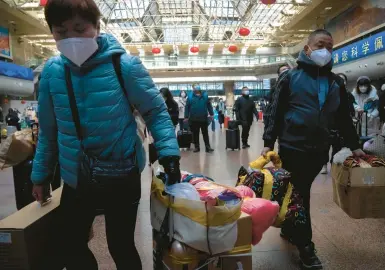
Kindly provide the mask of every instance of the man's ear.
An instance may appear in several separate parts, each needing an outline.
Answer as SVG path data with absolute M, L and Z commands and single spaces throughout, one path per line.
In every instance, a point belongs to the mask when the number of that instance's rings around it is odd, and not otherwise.
M 304 47 L 304 52 L 305 50 L 306 55 L 310 56 L 310 48 L 308 44 L 307 43 Z

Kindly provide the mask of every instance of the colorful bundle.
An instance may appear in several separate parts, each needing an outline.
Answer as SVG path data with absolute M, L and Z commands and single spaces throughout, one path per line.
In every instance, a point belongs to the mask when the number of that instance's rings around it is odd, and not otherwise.
M 343 165 L 348 168 L 356 168 L 360 167 L 363 168 L 367 168 L 374 167 L 372 168 L 381 167 L 385 167 L 385 161 L 381 158 L 374 156 L 368 155 L 364 155 L 366 156 L 358 157 L 349 157 L 345 160 Z
M 279 227 L 284 220 L 290 220 L 293 224 L 304 223 L 306 222 L 305 210 L 303 206 L 303 201 L 296 190 L 290 183 L 290 173 L 281 168 L 282 163 L 277 154 L 273 152 L 270 152 L 267 157 L 261 157 L 250 164 L 252 171 L 251 172 L 243 167 L 239 170 L 237 185 L 247 186 L 253 190 L 257 198 L 262 198 L 277 202 L 281 208 L 280 213 L 274 226 Z M 275 167 L 265 168 L 263 167 L 271 161 L 272 161 Z

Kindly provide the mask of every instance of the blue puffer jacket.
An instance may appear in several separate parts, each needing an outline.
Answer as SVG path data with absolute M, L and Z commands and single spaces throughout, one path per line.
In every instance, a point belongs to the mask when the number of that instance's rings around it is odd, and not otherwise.
M 78 108 L 84 138 L 84 146 L 90 153 L 103 159 L 118 160 L 129 157 L 134 151 L 135 146 L 140 168 L 144 166 L 144 154 L 141 142 L 136 132 L 136 123 L 127 100 L 120 86 L 112 64 L 112 54 L 121 54 L 121 68 L 129 101 L 142 115 L 154 139 L 156 148 L 160 157 L 180 155 L 179 148 L 176 138 L 174 128 L 163 99 L 156 88 L 149 74 L 138 58 L 127 55 L 125 51 L 113 36 L 104 34 L 99 36 L 97 40 L 99 48 L 96 54 L 80 67 L 76 66 L 63 55 L 51 58 L 46 64 L 42 73 L 39 89 L 38 105 L 40 128 L 38 145 L 33 165 L 32 180 L 35 184 L 43 183 L 52 172 L 59 158 L 62 179 L 73 188 L 77 186 L 77 172 L 79 164 L 80 143 L 78 139 L 70 108 L 65 79 L 64 65 L 68 65 L 71 69 L 74 92 Z
M 214 113 L 213 108 L 211 103 L 206 92 L 201 92 L 203 93 L 199 96 L 194 93 L 193 93 L 188 97 L 185 109 L 185 118 L 187 118 L 191 121 L 206 122 L 208 118 L 208 114 L 213 117 Z

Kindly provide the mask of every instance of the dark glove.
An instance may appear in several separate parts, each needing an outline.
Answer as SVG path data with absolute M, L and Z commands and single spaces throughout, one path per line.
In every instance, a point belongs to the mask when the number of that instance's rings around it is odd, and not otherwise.
M 179 183 L 181 179 L 180 165 L 179 161 L 181 157 L 175 156 L 168 156 L 170 157 L 165 157 L 160 159 L 159 162 L 164 168 L 165 173 L 167 176 L 167 180 L 166 185 L 172 185 L 176 183 Z

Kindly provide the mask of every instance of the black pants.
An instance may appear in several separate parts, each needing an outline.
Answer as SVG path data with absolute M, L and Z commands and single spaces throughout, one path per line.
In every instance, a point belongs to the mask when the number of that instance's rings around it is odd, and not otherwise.
M 312 232 L 310 212 L 310 196 L 312 184 L 325 162 L 325 158 L 322 152 L 321 153 L 305 152 L 296 151 L 281 147 L 279 153 L 283 163 L 283 168 L 291 173 L 291 182 L 299 193 L 303 201 L 303 205 L 306 211 L 306 220 L 305 224 L 290 224 L 284 223 L 283 230 L 285 234 L 292 238 L 294 243 L 300 248 L 310 244 L 312 240 Z
M 199 137 L 200 129 L 202 132 L 202 134 L 204 141 L 206 147 L 210 147 L 209 137 L 208 132 L 208 122 L 206 121 L 191 121 L 191 127 L 193 135 L 193 143 L 194 143 L 196 148 L 200 148 Z
M 141 195 L 141 191 L 140 174 L 136 171 L 131 178 L 121 184 L 115 184 L 105 188 L 102 195 L 95 196 L 95 194 L 80 195 L 78 191 L 65 184 L 63 188 L 60 207 L 60 211 L 62 211 L 63 237 L 63 252 L 65 265 L 67 270 L 98 270 L 97 261 L 88 246 L 89 235 L 95 216 L 96 201 L 102 201 L 105 211 L 105 221 L 107 240 L 109 251 L 116 264 L 117 270 L 137 269 L 142 270 L 141 260 L 135 246 L 134 237 L 138 206 Z
M 245 146 L 248 142 L 249 134 L 251 126 L 252 125 L 247 122 L 242 122 L 242 142 Z

